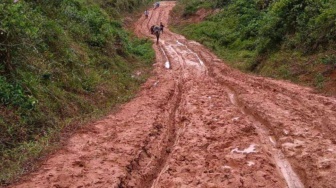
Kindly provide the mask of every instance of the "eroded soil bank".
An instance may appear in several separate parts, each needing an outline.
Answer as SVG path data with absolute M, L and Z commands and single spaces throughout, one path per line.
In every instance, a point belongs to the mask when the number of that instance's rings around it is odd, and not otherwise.
M 92 125 L 91 129 L 75 135 L 64 149 L 49 158 L 37 172 L 28 176 L 19 184 L 11 187 L 150 187 L 286 187 L 294 188 L 307 187 L 336 187 L 336 99 L 315 94 L 312 90 L 286 82 L 244 74 L 227 66 L 211 52 L 199 44 L 174 33 L 165 28 L 158 45 L 153 45 L 157 56 L 153 75 L 143 86 L 137 97 L 122 107 L 120 111 Z M 162 1 L 158 9 L 150 10 L 150 18 L 140 17 L 135 26 L 135 32 L 142 37 L 152 37 L 149 32 L 150 26 L 162 22 L 166 25 L 174 2 Z

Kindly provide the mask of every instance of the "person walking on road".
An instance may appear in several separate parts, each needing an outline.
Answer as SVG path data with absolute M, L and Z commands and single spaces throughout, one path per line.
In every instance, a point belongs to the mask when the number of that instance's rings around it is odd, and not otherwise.
M 156 39 L 156 44 L 159 44 L 159 41 L 161 29 L 160 26 L 154 25 L 152 25 L 150 29 L 151 34 L 155 35 L 157 40 Z
M 164 26 L 162 22 L 160 22 L 160 29 L 163 34 L 163 30 L 165 26 Z
M 144 14 L 146 19 L 147 19 L 149 15 L 149 11 L 147 10 L 145 10 Z
M 158 8 L 160 6 L 160 2 L 156 2 L 155 4 L 154 2 L 154 9 Z

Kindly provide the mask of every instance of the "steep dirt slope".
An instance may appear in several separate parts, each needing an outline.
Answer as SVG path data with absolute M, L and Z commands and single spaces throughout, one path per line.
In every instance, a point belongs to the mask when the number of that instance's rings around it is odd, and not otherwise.
M 190 41 L 165 29 L 158 45 L 153 45 L 157 55 L 157 61 L 154 68 L 154 76 L 148 80 L 136 98 L 122 107 L 120 111 L 93 125 L 91 129 L 75 135 L 64 149 L 47 160 L 37 172 L 28 176 L 19 184 L 11 187 L 144 187 L 286 187 L 294 188 L 307 187 L 336 187 L 336 99 L 315 94 L 311 89 L 280 81 L 244 74 L 230 68 L 208 50 L 196 42 Z M 149 19 L 140 18 L 136 24 L 135 31 L 140 37 L 152 37 L 149 32 L 150 25 L 162 23 L 166 24 L 174 2 L 161 2 L 159 9 L 151 10 Z

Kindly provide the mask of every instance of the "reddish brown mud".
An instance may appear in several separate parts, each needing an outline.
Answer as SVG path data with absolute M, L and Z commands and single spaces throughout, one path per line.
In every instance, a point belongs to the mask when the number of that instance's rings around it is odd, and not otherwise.
M 158 45 L 153 45 L 157 55 L 153 76 L 145 83 L 137 97 L 123 106 L 121 110 L 92 125 L 92 130 L 76 134 L 62 151 L 50 157 L 37 172 L 29 176 L 21 184 L 10 187 L 68 187 L 72 188 L 87 187 L 230 187 L 280 187 L 299 188 L 303 187 L 322 188 L 336 187 L 336 98 L 320 96 L 309 88 L 295 85 L 287 82 L 249 75 L 230 68 L 202 45 L 171 32 L 166 27 Z M 135 33 L 141 37 L 150 37 L 155 40 L 149 31 L 150 25 L 162 23 L 167 25 L 170 10 L 175 6 L 173 1 L 163 1 L 158 9 L 151 11 L 148 19 L 140 18 L 135 25 Z

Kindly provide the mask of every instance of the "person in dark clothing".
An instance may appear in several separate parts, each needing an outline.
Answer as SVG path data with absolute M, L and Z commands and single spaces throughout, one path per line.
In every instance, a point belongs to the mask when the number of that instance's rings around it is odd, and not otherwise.
M 163 30 L 165 26 L 164 26 L 162 22 L 160 22 L 160 30 L 163 34 Z
M 152 25 L 150 29 L 151 34 L 154 34 L 154 29 L 155 25 Z
M 157 2 L 155 3 L 154 4 L 154 9 L 158 8 L 160 5 L 160 4 L 161 3 Z
M 157 45 L 159 42 L 159 40 L 161 28 L 160 26 L 152 25 L 150 29 L 151 34 L 155 35 L 157 39 L 156 42 Z

